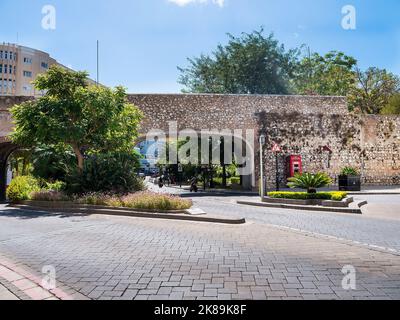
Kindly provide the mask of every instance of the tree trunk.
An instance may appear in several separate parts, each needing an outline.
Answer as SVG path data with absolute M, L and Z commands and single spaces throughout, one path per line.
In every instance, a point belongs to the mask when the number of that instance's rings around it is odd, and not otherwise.
M 73 143 L 72 147 L 75 154 L 77 158 L 77 162 L 79 171 L 82 172 L 84 167 L 84 157 L 78 145 L 74 144 Z

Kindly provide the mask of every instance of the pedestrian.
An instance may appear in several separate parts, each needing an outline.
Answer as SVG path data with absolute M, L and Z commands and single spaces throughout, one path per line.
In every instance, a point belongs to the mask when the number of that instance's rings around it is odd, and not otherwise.
M 163 188 L 164 184 L 164 177 L 162 176 L 160 176 L 158 182 L 158 184 L 159 188 Z

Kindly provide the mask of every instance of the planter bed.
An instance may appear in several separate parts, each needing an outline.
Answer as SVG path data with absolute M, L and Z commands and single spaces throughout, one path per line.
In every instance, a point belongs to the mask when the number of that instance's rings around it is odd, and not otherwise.
M 340 207 L 344 208 L 349 207 L 350 202 L 351 204 L 355 200 L 351 197 L 345 198 L 345 199 L 341 201 L 337 201 L 318 199 L 306 199 L 308 200 L 292 199 L 278 198 L 264 197 L 263 200 L 264 203 L 282 204 L 295 205 L 313 206 L 332 207 Z
M 243 218 L 233 218 L 221 216 L 213 216 L 205 214 L 200 215 L 196 214 L 194 215 L 190 213 L 190 209 L 186 210 L 177 210 L 165 211 L 163 212 L 159 210 L 155 211 L 127 208 L 118 208 L 106 206 L 84 205 L 68 202 L 56 202 L 34 201 L 22 201 L 17 203 L 11 204 L 11 206 L 22 210 L 39 211 L 47 212 L 51 214 L 57 214 L 64 213 L 67 215 L 100 215 L 121 216 L 141 218 L 161 219 L 172 220 L 178 220 L 200 222 L 218 223 L 225 224 L 243 224 L 247 221 Z
M 42 208 L 61 209 L 65 208 L 66 209 L 106 209 L 104 210 L 110 209 L 118 211 L 118 210 L 127 211 L 139 212 L 152 213 L 160 213 L 179 214 L 183 214 L 187 213 L 187 210 L 158 210 L 140 209 L 124 207 L 117 207 L 105 206 L 93 205 L 81 204 L 72 202 L 64 201 L 36 201 L 29 200 L 25 201 L 21 201 L 16 204 L 20 204 Z

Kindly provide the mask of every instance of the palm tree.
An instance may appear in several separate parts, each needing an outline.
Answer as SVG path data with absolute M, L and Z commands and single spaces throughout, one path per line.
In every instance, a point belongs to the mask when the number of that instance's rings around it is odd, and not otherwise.
M 316 189 L 324 187 L 332 183 L 332 180 L 327 174 L 323 173 L 309 174 L 311 173 L 306 173 L 302 174 L 296 174 L 293 178 L 289 178 L 288 181 L 289 181 L 288 186 L 291 188 L 295 188 L 306 189 L 308 193 L 316 193 Z

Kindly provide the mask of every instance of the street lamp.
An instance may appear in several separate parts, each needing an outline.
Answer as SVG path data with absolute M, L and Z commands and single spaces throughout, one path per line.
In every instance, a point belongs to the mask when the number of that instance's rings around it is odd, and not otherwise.
M 260 175 L 261 179 L 260 183 L 261 183 L 260 187 L 261 191 L 261 198 L 263 199 L 265 195 L 264 176 L 263 151 L 263 147 L 265 146 L 266 142 L 266 136 L 263 132 L 260 136 L 259 140 L 260 146 Z

